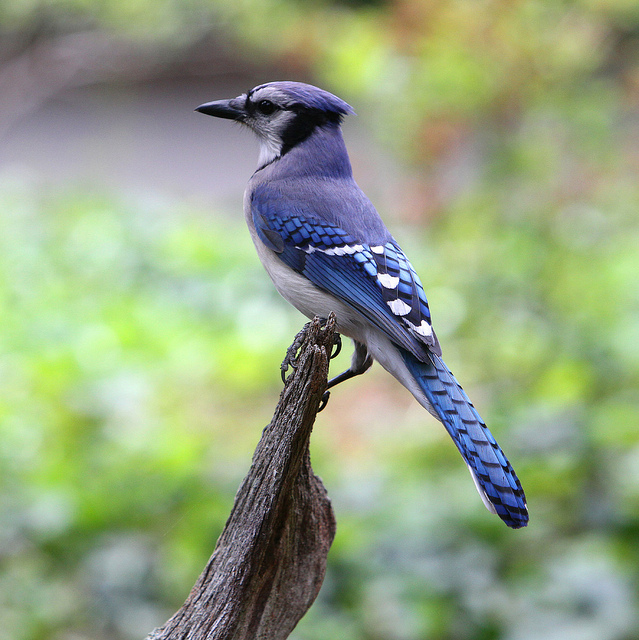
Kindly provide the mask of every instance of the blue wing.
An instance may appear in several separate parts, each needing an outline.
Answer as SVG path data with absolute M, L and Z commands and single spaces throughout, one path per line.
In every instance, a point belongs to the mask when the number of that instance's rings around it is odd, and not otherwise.
M 441 355 L 438 341 L 432 329 L 429 307 L 421 282 L 405 255 L 392 239 L 381 244 L 369 244 L 334 224 L 287 204 L 285 200 L 262 197 L 252 197 L 252 216 L 259 238 L 288 266 L 306 277 L 318 287 L 347 303 L 387 334 L 389 338 L 422 360 L 427 359 L 429 351 Z

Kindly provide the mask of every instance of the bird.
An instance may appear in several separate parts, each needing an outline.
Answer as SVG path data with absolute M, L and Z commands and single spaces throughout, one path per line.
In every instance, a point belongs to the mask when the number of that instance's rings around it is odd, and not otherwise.
M 528 513 L 524 490 L 510 463 L 468 397 L 442 359 L 442 349 L 432 326 L 430 309 L 420 278 L 366 195 L 355 182 L 341 127 L 344 117 L 355 113 L 349 104 L 326 90 L 302 82 L 278 81 L 261 84 L 235 98 L 208 102 L 196 107 L 196 112 L 241 123 L 256 133 L 260 144 L 257 168 L 250 178 L 244 196 L 244 212 L 249 231 L 261 262 L 281 296 L 308 318 L 336 316 L 337 332 L 353 340 L 354 350 L 349 369 L 327 382 L 329 387 L 367 371 L 375 360 L 396 378 L 428 412 L 442 422 L 468 467 L 475 486 L 486 507 L 514 530 L 528 525 Z

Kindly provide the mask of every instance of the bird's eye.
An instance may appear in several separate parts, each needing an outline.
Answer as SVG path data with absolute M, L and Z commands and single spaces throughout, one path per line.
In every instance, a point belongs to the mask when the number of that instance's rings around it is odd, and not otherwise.
M 269 115 L 273 113 L 276 109 L 276 105 L 272 102 L 268 100 L 262 100 L 257 104 L 257 108 L 260 113 L 264 115 Z

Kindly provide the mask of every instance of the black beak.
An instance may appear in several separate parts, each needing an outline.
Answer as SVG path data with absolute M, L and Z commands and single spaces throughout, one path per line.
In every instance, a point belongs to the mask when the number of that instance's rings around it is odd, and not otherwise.
M 229 100 L 221 100 L 205 103 L 197 107 L 195 111 L 208 115 L 233 120 L 243 120 L 246 114 L 241 101 L 236 98 Z

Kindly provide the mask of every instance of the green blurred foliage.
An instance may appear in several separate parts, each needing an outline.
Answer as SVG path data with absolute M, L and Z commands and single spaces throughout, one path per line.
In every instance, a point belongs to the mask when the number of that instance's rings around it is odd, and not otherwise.
M 396 210 L 383 212 L 423 279 L 447 361 L 464 384 L 518 470 L 529 499 L 531 525 L 515 533 L 486 513 L 444 431 L 378 370 L 335 392 L 313 435 L 314 468 L 324 478 L 337 510 L 338 528 L 324 589 L 292 637 L 302 640 L 449 640 L 628 640 L 639 635 L 639 215 L 639 4 L 628 0 L 321 2 L 277 0 L 227 2 L 19 2 L 0 5 L 2 29 L 26 29 L 45 14 L 60 29 L 94 28 L 150 42 L 182 46 L 213 30 L 229 30 L 246 59 L 267 57 L 289 69 L 303 70 L 351 101 L 377 136 L 407 162 L 406 194 Z M 279 359 L 302 319 L 281 304 L 258 267 L 248 236 L 239 223 L 154 198 L 132 202 L 75 188 L 45 193 L 28 181 L 3 176 L 0 191 L 1 398 L 0 403 L 0 615 L 7 638 L 139 638 L 179 606 L 210 552 L 277 395 Z

